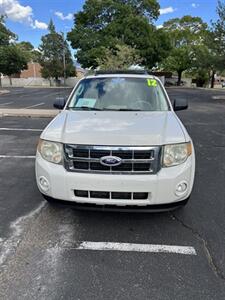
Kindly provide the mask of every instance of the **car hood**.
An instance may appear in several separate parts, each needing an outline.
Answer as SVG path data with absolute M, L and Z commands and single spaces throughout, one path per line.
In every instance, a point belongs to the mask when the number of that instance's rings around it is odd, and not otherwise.
M 105 145 L 143 146 L 156 145 L 161 145 L 171 143 L 185 142 L 185 131 L 180 121 L 173 111 L 163 112 L 118 112 L 106 111 L 102 112 L 84 111 L 70 111 L 64 110 L 49 124 L 42 134 L 41 138 L 48 140 L 74 144 Z

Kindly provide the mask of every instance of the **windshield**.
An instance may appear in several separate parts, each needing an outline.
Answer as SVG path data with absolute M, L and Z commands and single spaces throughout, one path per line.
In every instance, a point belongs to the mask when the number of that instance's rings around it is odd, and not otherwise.
M 82 80 L 76 89 L 68 106 L 68 108 L 76 110 L 104 110 L 127 111 L 169 111 L 169 106 L 164 93 L 159 83 L 156 79 L 148 78 L 111 77 L 108 78 L 88 78 Z

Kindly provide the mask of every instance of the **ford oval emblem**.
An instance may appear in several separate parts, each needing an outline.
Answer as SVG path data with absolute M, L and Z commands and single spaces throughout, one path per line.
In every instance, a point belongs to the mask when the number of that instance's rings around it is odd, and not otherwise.
M 109 167 L 111 166 L 112 167 L 120 165 L 122 163 L 122 159 L 118 157 L 114 156 L 105 156 L 100 159 L 100 163 L 105 166 L 109 166 Z

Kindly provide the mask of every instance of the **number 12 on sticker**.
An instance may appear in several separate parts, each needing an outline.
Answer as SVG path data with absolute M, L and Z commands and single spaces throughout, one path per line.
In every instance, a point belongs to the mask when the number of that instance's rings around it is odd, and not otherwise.
M 151 87 L 157 87 L 157 81 L 154 79 L 147 79 L 148 86 Z

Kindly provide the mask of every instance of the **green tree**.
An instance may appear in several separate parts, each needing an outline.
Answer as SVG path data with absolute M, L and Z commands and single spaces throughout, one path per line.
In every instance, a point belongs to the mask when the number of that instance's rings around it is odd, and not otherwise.
M 38 62 L 39 63 L 41 59 L 41 52 L 39 50 L 35 49 L 33 49 L 31 53 L 31 57 L 33 62 Z
M 211 50 L 208 46 L 207 41 L 206 39 L 205 44 L 193 46 L 193 55 L 192 66 L 190 72 L 190 73 L 196 81 L 196 85 L 201 87 L 205 85 L 209 82 L 210 76 L 212 74 L 212 70 L 214 70 L 215 64 L 215 53 L 211 51 Z
M 212 73 L 211 80 L 211 88 L 215 87 L 214 86 L 214 79 L 216 71 L 216 70 L 223 71 L 225 68 L 225 3 L 222 1 L 218 1 L 217 12 L 218 16 L 218 20 L 217 21 L 212 23 L 210 34 L 207 41 L 212 54 L 213 54 L 213 61 L 211 75 Z
M 130 66 L 140 64 L 142 61 L 136 50 L 126 45 L 115 45 L 115 50 L 113 49 L 104 49 L 104 57 L 97 59 L 98 67 L 99 65 L 100 69 L 107 70 L 115 70 L 128 69 Z
M 137 50 L 143 60 L 143 64 L 151 69 L 165 54 L 165 49 L 167 49 L 168 43 L 166 36 L 163 31 L 158 31 L 152 22 L 157 19 L 159 15 L 159 5 L 157 0 L 104 0 L 100 1 L 92 0 L 87 0 L 83 6 L 83 10 L 75 14 L 74 28 L 67 34 L 73 48 L 77 50 L 76 57 L 83 67 L 98 67 L 98 61 L 104 58 L 105 53 L 104 49 L 109 49 L 116 52 L 116 45 L 124 44 Z
M 17 44 L 18 48 L 22 49 L 21 50 L 27 58 L 27 60 L 28 62 L 32 60 L 32 52 L 34 48 L 32 44 L 29 42 L 23 41 L 18 43 Z
M 34 48 L 34 47 L 30 42 L 26 41 L 21 41 L 23 42 L 18 43 L 18 45 L 22 50 L 26 51 L 30 51 L 31 52 Z
M 52 19 L 49 24 L 49 32 L 47 35 L 43 36 L 41 40 L 42 42 L 39 48 L 40 52 L 40 63 L 42 67 L 41 73 L 43 77 L 49 79 L 53 78 L 57 80 L 65 75 L 65 77 L 72 76 L 76 75 L 75 67 L 72 60 L 71 55 L 69 48 L 68 43 L 64 40 L 63 35 L 56 32 L 54 24 L 53 24 Z
M 187 15 L 181 18 L 177 18 L 171 19 L 163 24 L 163 28 L 169 35 L 172 46 L 178 48 L 185 45 L 186 46 L 190 46 L 198 44 L 201 44 L 205 34 L 206 34 L 208 25 L 199 17 L 194 17 Z
M 207 24 L 203 22 L 201 18 L 198 17 L 184 16 L 185 17 L 172 19 L 164 23 L 163 28 L 164 32 L 166 32 L 170 38 L 171 48 L 172 49 L 168 57 L 164 60 L 163 65 L 166 69 L 177 72 L 178 76 L 178 85 L 180 85 L 183 72 L 192 68 L 193 64 L 196 64 L 196 58 L 195 53 L 198 46 L 204 45 L 205 37 L 207 33 Z
M 9 30 L 5 25 L 5 19 L 2 15 L 0 18 L 0 72 L 1 74 L 9 76 L 10 80 L 10 82 L 12 85 L 11 76 L 16 73 L 20 73 L 21 71 L 22 70 L 27 68 L 27 58 L 24 54 L 20 47 L 13 43 L 14 42 L 16 41 L 17 37 L 14 33 Z M 2 86 L 1 81 L 1 75 L 0 78 L 0 87 Z
M 0 46 L 2 46 L 9 45 L 10 41 L 14 40 L 14 42 L 17 38 L 17 36 L 7 28 L 6 29 L 5 22 L 5 18 L 4 16 L 0 16 Z
M 7 46 L 1 46 L 0 49 L 0 73 L 9 76 L 10 80 L 10 84 L 12 84 L 11 77 L 13 74 L 20 73 L 22 70 L 27 69 L 27 57 L 23 52 L 17 45 L 11 44 Z
M 38 62 L 40 61 L 41 55 L 40 51 L 36 49 L 34 49 L 34 47 L 30 42 L 26 41 L 22 41 L 22 42 L 16 44 L 19 46 L 19 47 L 24 53 L 27 57 L 29 61 Z
M 171 71 L 177 72 L 178 76 L 178 80 L 177 84 L 180 85 L 181 83 L 182 73 L 186 70 L 192 67 L 192 53 L 189 47 L 187 46 L 181 46 L 181 47 L 173 49 L 170 54 L 165 60 L 163 64 L 164 68 Z

